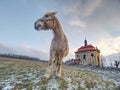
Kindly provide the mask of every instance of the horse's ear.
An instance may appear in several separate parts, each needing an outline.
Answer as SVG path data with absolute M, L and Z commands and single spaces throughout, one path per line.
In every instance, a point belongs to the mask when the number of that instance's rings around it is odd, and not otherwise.
M 52 11 L 52 15 L 56 15 L 57 13 L 57 11 L 53 12 Z

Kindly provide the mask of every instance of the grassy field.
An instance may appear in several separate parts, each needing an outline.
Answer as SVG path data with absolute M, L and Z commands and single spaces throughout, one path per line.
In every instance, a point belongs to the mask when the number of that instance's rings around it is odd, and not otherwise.
M 88 68 L 84 68 L 69 66 L 63 65 L 62 70 L 62 78 L 56 80 L 54 75 L 47 81 L 42 81 L 41 79 L 44 74 L 48 63 L 44 62 L 39 62 L 23 60 L 15 59 L 4 58 L 0 58 L 0 90 L 120 90 L 120 71 L 111 71 L 92 69 Z

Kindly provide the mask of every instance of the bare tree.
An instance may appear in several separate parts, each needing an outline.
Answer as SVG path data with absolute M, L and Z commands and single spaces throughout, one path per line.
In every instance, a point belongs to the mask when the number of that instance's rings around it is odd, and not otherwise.
M 117 69 L 120 63 L 119 61 L 115 61 L 114 65 L 115 65 Z
M 120 64 L 120 51 L 118 54 L 118 60 L 113 61 L 116 62 L 114 64 L 116 68 L 118 68 Z

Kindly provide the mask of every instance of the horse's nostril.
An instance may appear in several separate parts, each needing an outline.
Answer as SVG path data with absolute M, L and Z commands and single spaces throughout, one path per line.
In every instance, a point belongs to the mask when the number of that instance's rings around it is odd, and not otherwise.
M 37 27 L 41 27 L 41 24 L 38 24 Z
M 35 22 L 34 26 L 36 30 L 37 29 L 42 26 L 40 25 L 42 24 L 40 24 L 36 22 Z

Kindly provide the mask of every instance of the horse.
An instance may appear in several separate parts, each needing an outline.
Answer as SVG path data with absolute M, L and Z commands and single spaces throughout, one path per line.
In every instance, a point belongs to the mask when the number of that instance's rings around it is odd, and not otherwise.
M 63 31 L 61 25 L 58 20 L 56 16 L 56 13 L 58 12 L 50 12 L 46 13 L 43 17 L 39 19 L 34 23 L 34 27 L 37 31 L 42 30 L 52 30 L 53 32 L 54 37 L 53 38 L 51 42 L 50 51 L 50 57 L 48 66 L 46 70 L 46 72 L 44 76 L 44 80 L 48 80 L 49 79 L 51 75 L 53 70 L 53 66 L 54 66 L 56 74 L 56 78 L 60 78 L 61 76 L 61 67 L 63 58 L 68 55 L 69 51 L 68 41 L 66 36 Z

